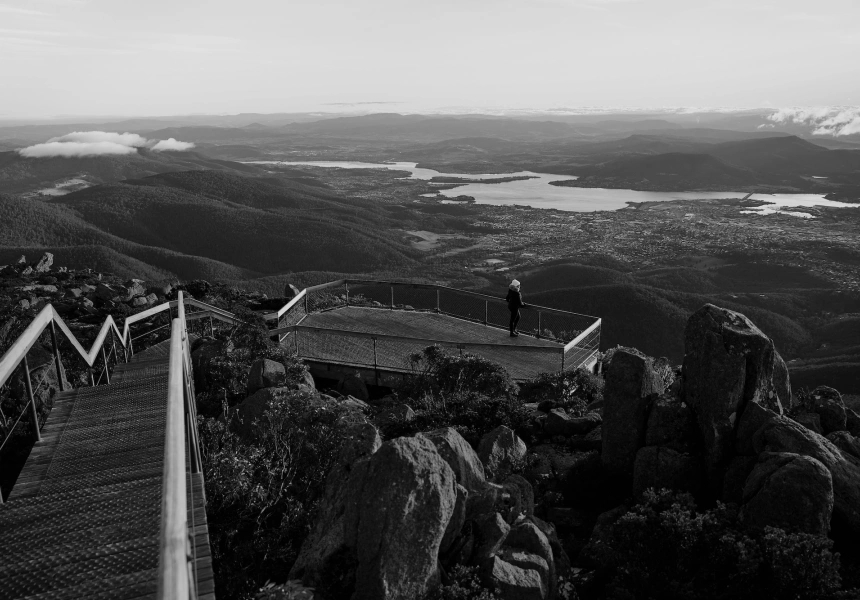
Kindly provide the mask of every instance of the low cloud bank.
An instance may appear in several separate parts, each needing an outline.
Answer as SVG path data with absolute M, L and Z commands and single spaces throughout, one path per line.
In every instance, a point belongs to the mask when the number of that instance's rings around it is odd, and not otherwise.
M 136 153 L 139 148 L 147 148 L 155 152 L 168 151 L 185 151 L 194 147 L 193 143 L 179 141 L 173 138 L 166 140 L 150 140 L 134 133 L 121 133 L 98 131 L 79 131 L 50 139 L 46 142 L 24 148 L 17 151 L 21 156 L 34 158 L 45 157 L 82 157 L 116 155 L 126 155 Z
M 172 137 L 166 140 L 160 140 L 150 148 L 154 151 L 183 151 L 188 150 L 194 147 L 194 143 L 179 141 Z
M 812 133 L 816 135 L 824 135 L 841 136 L 855 134 L 860 134 L 860 107 L 818 107 L 816 108 L 783 108 L 768 117 L 769 120 L 779 123 L 786 123 L 805 124 L 815 128 Z

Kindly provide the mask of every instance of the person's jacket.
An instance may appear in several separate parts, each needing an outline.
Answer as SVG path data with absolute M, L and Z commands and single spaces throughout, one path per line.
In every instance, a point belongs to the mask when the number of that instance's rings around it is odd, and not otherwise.
M 513 311 L 526 306 L 526 305 L 523 301 L 521 292 L 513 289 L 508 289 L 507 295 L 505 299 L 508 304 L 509 310 Z

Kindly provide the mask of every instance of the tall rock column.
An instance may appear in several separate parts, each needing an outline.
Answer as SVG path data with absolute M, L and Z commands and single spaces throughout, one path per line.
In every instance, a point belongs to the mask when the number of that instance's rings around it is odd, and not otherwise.
M 439 584 L 438 555 L 442 540 L 455 509 L 457 493 L 455 474 L 430 440 L 422 436 L 403 437 L 385 442 L 371 457 L 354 505 L 349 506 L 345 515 L 348 543 L 354 547 L 358 563 L 353 600 L 403 600 L 422 597 Z
M 664 391 L 664 384 L 653 368 L 653 359 L 620 348 L 613 356 L 606 374 L 602 430 L 602 461 L 607 474 L 628 486 L 637 452 L 645 443 L 648 414 L 651 405 L 656 397 Z
M 705 450 L 705 458 L 712 487 L 719 490 L 722 470 L 732 457 L 736 425 L 747 403 L 757 403 L 779 414 L 783 413 L 783 404 L 788 405 L 790 398 L 780 398 L 780 394 L 790 394 L 787 371 L 771 340 L 748 319 L 740 313 L 707 304 L 691 316 L 685 330 L 685 356 L 683 364 L 683 383 L 684 397 L 695 413 Z

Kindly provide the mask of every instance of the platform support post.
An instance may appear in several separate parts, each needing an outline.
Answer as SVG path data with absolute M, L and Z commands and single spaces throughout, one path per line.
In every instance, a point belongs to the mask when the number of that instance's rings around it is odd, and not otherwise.
M 55 368 L 57 376 L 59 389 L 61 392 L 64 391 L 64 387 L 62 373 L 62 369 L 57 338 L 55 324 L 53 320 L 51 322 L 51 333 L 52 347 L 54 356 Z
M 39 429 L 38 416 L 35 404 L 34 394 L 32 389 L 31 376 L 27 357 L 25 354 L 23 361 L 24 378 L 28 404 L 28 410 L 30 414 L 30 418 L 33 429 L 33 434 L 35 442 L 41 441 L 41 437 Z

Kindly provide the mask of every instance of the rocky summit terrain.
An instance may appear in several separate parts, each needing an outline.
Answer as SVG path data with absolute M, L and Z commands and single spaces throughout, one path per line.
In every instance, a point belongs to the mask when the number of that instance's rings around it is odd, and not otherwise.
M 683 363 L 652 358 L 633 348 L 617 346 L 602 353 L 600 376 L 586 371 L 547 374 L 517 385 L 502 368 L 474 355 L 452 356 L 432 346 L 413 358 L 415 377 L 399 389 L 369 388 L 355 378 L 315 381 L 299 358 L 272 340 L 257 311 L 281 300 L 201 281 L 166 284 L 56 268 L 49 254 L 34 263 L 25 260 L 3 268 L 1 349 L 5 349 L 41 307 L 50 301 L 82 340 L 110 314 L 117 320 L 173 296 L 177 289 L 238 314 L 242 325 L 199 330 L 192 345 L 211 546 L 219 598 L 550 600 L 578 598 L 856 598 L 860 593 L 860 408 L 831 387 L 792 388 L 789 370 L 771 338 L 740 312 L 707 304 L 691 314 L 683 331 Z M 47 346 L 30 351 L 49 383 L 39 399 L 43 420 L 58 386 Z M 4 420 L 21 401 L 14 380 L 3 399 Z M 74 386 L 84 384 L 84 373 L 69 365 L 61 376 Z M 158 342 L 157 320 L 138 344 Z M 3 472 L 4 490 L 16 474 Z

